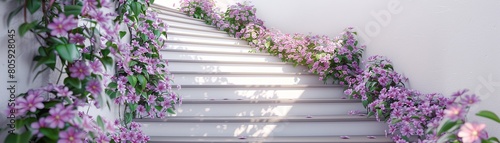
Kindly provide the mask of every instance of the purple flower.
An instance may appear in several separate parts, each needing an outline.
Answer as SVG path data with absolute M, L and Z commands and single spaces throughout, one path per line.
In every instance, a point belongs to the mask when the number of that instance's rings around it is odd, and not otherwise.
M 57 96 L 62 97 L 67 97 L 72 95 L 73 93 L 74 92 L 70 91 L 68 87 L 64 86 L 60 86 L 56 88 L 55 89 L 57 93 Z
M 86 38 L 82 35 L 78 33 L 74 34 L 72 32 L 69 36 L 70 40 L 68 41 L 71 43 L 78 44 L 82 44 L 83 46 L 85 39 Z
M 44 104 L 41 102 L 45 99 L 43 97 L 38 94 L 35 93 L 38 93 L 34 91 L 30 91 L 29 93 L 28 91 L 28 96 L 25 98 L 21 97 L 16 100 L 16 108 L 19 110 L 20 114 L 24 114 L 28 111 L 34 112 L 38 109 L 40 109 L 44 108 Z
M 103 71 L 102 67 L 103 67 L 102 63 L 100 62 L 102 61 L 96 60 L 89 62 L 89 66 L 92 70 L 93 72 L 98 73 L 102 73 Z
M 79 78 L 77 79 L 83 80 L 85 77 L 90 75 L 90 67 L 89 69 L 85 62 L 81 61 L 77 61 L 69 68 L 70 72 L 70 76 L 74 78 Z
M 70 121 L 75 115 L 74 111 L 72 109 L 68 108 L 67 108 L 62 104 L 57 104 L 55 107 L 50 109 L 49 111 L 50 117 L 49 115 L 46 119 L 46 123 L 50 125 L 48 126 L 51 128 L 64 128 L 66 122 Z
M 64 131 L 60 132 L 59 134 L 59 138 L 58 143 L 83 143 L 86 135 L 86 133 L 77 129 L 73 127 L 70 127 Z
M 77 21 L 74 17 L 74 15 L 71 15 L 67 17 L 63 14 L 62 13 L 55 17 L 54 16 L 52 23 L 48 24 L 47 26 L 51 31 L 51 35 L 60 37 L 63 36 L 67 35 L 69 31 L 77 27 Z
M 461 103 L 464 105 L 472 105 L 478 102 L 479 102 L 479 98 L 474 94 L 472 95 L 466 95 L 465 97 L 461 98 Z
M 31 124 L 31 128 L 33 128 L 33 132 L 32 133 L 33 135 L 37 135 L 37 137 L 43 137 L 43 134 L 41 133 L 39 133 L 39 129 L 42 128 L 44 128 L 48 126 L 45 120 L 45 117 L 43 117 L 39 119 L 40 120 Z
M 86 90 L 90 92 L 93 95 L 99 95 L 102 91 L 103 88 L 99 80 L 94 79 L 87 82 Z

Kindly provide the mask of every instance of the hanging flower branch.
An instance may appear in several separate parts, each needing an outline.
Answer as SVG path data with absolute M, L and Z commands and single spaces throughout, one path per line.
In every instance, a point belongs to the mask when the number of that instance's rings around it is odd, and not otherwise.
M 172 90 L 172 78 L 166 68 L 167 62 L 162 60 L 159 50 L 165 46 L 164 41 L 166 37 L 166 24 L 162 23 L 148 7 L 153 1 L 121 1 L 102 0 L 98 1 L 86 0 L 68 1 L 50 0 L 25 0 L 21 6 L 9 14 L 9 20 L 23 9 L 25 17 L 41 10 L 43 14 L 41 18 L 31 22 L 27 21 L 18 27 L 21 37 L 29 32 L 34 33 L 41 46 L 38 49 L 38 54 L 34 59 L 37 68 L 43 68 L 35 77 L 42 72 L 48 70 L 58 73 L 59 77 L 56 82 L 40 88 L 30 90 L 16 97 L 15 105 L 9 107 L 9 113 L 16 117 L 16 126 L 17 132 L 8 135 L 4 142 L 84 142 L 146 142 L 150 139 L 140 130 L 140 124 L 132 122 L 132 118 L 145 116 L 152 117 L 165 117 L 167 112 L 173 113 L 175 104 L 180 103 L 180 99 Z M 118 104 L 126 106 L 118 120 L 112 121 L 99 116 L 93 117 L 86 112 L 81 112 L 77 108 L 109 108 L 113 101 Z M 122 21 L 129 27 L 128 31 L 120 31 Z M 130 38 L 126 39 L 127 34 Z

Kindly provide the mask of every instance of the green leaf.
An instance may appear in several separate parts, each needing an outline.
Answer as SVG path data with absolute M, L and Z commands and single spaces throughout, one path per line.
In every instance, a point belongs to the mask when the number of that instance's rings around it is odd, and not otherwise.
M 132 120 L 133 117 L 131 113 L 129 112 L 127 113 L 125 113 L 125 124 L 129 124 Z
M 32 14 L 36 12 L 41 6 L 41 1 L 39 0 L 27 0 L 26 2 L 26 6 L 30 13 Z
M 78 5 L 68 5 L 64 7 L 64 13 L 66 16 L 71 15 L 75 15 L 75 17 L 81 14 L 81 12 L 82 6 Z
M 126 35 L 126 31 L 121 31 L 119 32 L 120 38 L 122 38 Z
M 49 102 L 44 102 L 44 109 L 51 109 L 49 108 L 53 107 L 59 103 L 59 101 L 47 101 Z
M 102 120 L 101 116 L 97 116 L 97 123 L 99 127 L 103 130 L 105 129 L 103 120 Z
M 129 104 L 130 109 L 131 111 L 135 111 L 137 108 L 138 104 Z
M 24 23 L 19 26 L 18 30 L 21 37 L 22 37 L 26 34 L 25 33 L 34 28 L 37 22 L 38 21 L 34 21 L 30 23 Z
M 138 75 L 137 77 L 139 82 L 141 85 L 141 89 L 145 89 L 145 88 L 147 84 L 147 82 L 146 78 L 142 75 Z
M 102 62 L 106 69 L 108 69 L 112 68 L 114 63 L 113 64 L 113 59 L 111 57 L 107 56 L 105 57 L 100 58 L 101 63 Z
M 64 84 L 66 85 L 70 85 L 76 88 L 80 89 L 81 87 L 81 82 L 80 80 L 76 78 L 71 78 L 69 77 L 64 79 Z
M 112 82 L 108 84 L 108 88 L 112 88 L 111 89 L 117 88 L 117 83 L 116 82 Z
M 457 125 L 457 122 L 453 121 L 449 121 L 445 122 L 446 123 L 440 125 L 438 129 L 437 135 L 441 135 L 442 133 L 447 132 L 455 126 Z
M 60 45 L 56 46 L 56 50 L 59 54 L 61 58 L 73 64 L 74 60 L 78 59 L 80 55 L 78 50 L 75 45 L 76 44 L 66 44 L 64 45 Z
M 135 86 L 137 82 L 137 78 L 135 76 L 131 75 L 127 76 L 127 78 L 132 87 L 136 87 Z
M 29 143 L 30 140 L 32 136 L 30 131 L 26 131 L 21 134 L 14 134 L 16 133 L 8 134 L 8 135 L 5 139 L 5 143 Z
M 494 141 L 498 143 L 500 143 L 500 140 L 499 139 L 495 137 L 492 137 L 487 140 L 494 142 L 492 141 Z
M 56 129 L 44 128 L 40 128 L 39 131 L 44 135 L 49 138 L 53 140 L 58 140 L 59 136 L 59 131 L 55 130 Z
M 481 111 L 475 115 L 487 118 L 499 123 L 500 123 L 500 118 L 493 112 L 487 110 L 483 110 Z
M 171 114 L 176 114 L 176 113 L 173 108 L 169 108 L 168 107 L 167 112 Z

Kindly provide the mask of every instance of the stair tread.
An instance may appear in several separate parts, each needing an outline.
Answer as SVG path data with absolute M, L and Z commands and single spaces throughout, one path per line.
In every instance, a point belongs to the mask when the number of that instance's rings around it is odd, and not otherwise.
M 247 44 L 242 45 L 234 44 L 226 44 L 216 43 L 200 42 L 186 41 L 172 40 L 168 39 L 167 38 L 166 43 L 171 43 L 169 44 L 176 43 L 188 44 L 203 45 L 208 45 L 225 46 L 229 46 L 242 47 L 246 47 L 250 48 L 251 47 Z
M 393 142 L 389 137 L 383 136 L 370 136 L 375 138 L 369 138 L 369 136 L 353 136 L 349 136 L 349 139 L 343 139 L 339 136 L 305 136 L 283 137 L 204 137 L 182 136 L 171 136 L 167 137 L 161 136 L 151 136 L 150 140 L 152 143 L 181 142 L 241 142 L 268 142 L 279 143 L 277 142 L 284 143 L 315 143 L 313 142 L 320 143 L 333 143 L 337 142 L 350 143 L 389 143 Z
M 169 28 L 176 28 L 180 29 L 193 30 L 206 32 L 210 32 L 223 34 L 227 34 L 226 32 L 217 30 L 217 28 L 216 30 L 214 26 L 214 29 L 209 29 L 211 30 L 206 29 L 202 29 L 189 27 L 180 25 L 173 24 L 169 24 Z
M 207 38 L 220 39 L 229 40 L 241 40 L 233 37 L 226 37 L 218 36 L 214 36 L 203 34 L 194 34 L 182 32 L 167 32 L 167 35 L 172 36 L 172 35 L 176 36 L 174 35 L 185 36 L 198 37 Z M 242 39 L 241 41 L 243 41 Z
M 358 99 L 230 99 L 224 98 L 226 99 L 191 99 L 183 100 L 183 104 L 251 104 L 258 104 L 279 103 L 284 103 L 282 104 L 291 103 L 359 103 L 362 101 Z
M 182 88 L 325 88 L 340 87 L 344 87 L 341 85 L 314 85 L 303 84 L 299 85 L 181 85 Z
M 291 72 L 285 73 L 267 72 L 213 72 L 195 71 L 171 71 L 171 74 L 191 74 L 210 75 L 317 75 L 313 73 L 303 72 Z
M 242 55 L 259 56 L 270 56 L 275 57 L 267 53 L 254 53 L 246 52 L 248 53 L 240 52 L 235 52 L 217 51 L 212 51 L 196 50 L 192 50 L 174 49 L 163 49 L 160 51 L 171 52 L 178 52 L 195 53 L 200 53 L 217 54 L 225 54 L 238 55 Z
M 283 65 L 293 65 L 293 63 L 283 62 L 272 62 L 264 61 L 260 62 L 248 61 L 225 61 L 207 60 L 193 60 L 175 59 L 168 59 L 168 62 L 173 62 L 190 63 L 218 63 L 235 64 L 266 64 Z
M 317 116 L 311 116 L 305 115 L 307 116 L 173 116 L 167 117 L 163 119 L 157 118 L 152 118 L 134 119 L 135 122 L 170 122 L 168 123 L 177 122 L 190 122 L 217 123 L 221 122 L 226 123 L 232 122 L 230 123 L 264 123 L 295 122 L 358 122 L 369 121 L 376 122 L 376 119 L 373 117 L 368 117 L 364 115 L 331 115 L 327 116 L 323 115 Z

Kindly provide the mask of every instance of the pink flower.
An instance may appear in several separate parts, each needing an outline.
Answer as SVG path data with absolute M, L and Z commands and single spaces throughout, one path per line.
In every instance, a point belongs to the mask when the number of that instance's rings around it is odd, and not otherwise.
M 458 133 L 458 137 L 461 137 L 463 142 L 466 143 L 477 143 L 481 142 L 481 138 L 484 138 L 484 134 L 485 135 L 483 130 L 486 126 L 485 124 L 471 123 L 465 123 L 460 129 L 460 130 Z
M 44 108 L 44 104 L 41 102 L 45 99 L 43 97 L 36 93 L 38 92 L 35 91 L 30 91 L 29 93 L 28 91 L 28 96 L 25 98 L 21 97 L 16 100 L 16 108 L 19 110 L 20 114 L 24 114 L 28 111 L 34 112 L 38 109 L 40 109 Z
M 46 119 L 46 123 L 50 125 L 48 126 L 51 128 L 64 128 L 65 124 L 75 116 L 75 112 L 70 108 L 69 107 L 67 108 L 62 104 L 57 104 L 55 107 L 50 109 L 49 111 L 50 117 L 49 115 Z
M 465 113 L 464 109 L 462 107 L 458 106 L 448 106 L 448 108 L 444 111 L 445 115 L 445 117 L 447 117 L 451 119 L 449 120 L 455 121 L 459 119 L 462 119 L 464 117 Z
M 83 143 L 85 138 L 85 132 L 81 131 L 79 131 L 73 127 L 69 127 L 68 129 L 59 133 L 59 138 L 58 143 Z
M 67 35 L 69 31 L 77 27 L 77 21 L 74 17 L 74 15 L 71 15 L 67 17 L 63 14 L 61 12 L 58 17 L 54 17 L 53 20 L 54 21 L 46 26 L 51 30 L 51 35 L 60 37 L 63 36 Z
M 88 91 L 93 95 L 99 95 L 102 91 L 102 86 L 100 82 L 100 81 L 93 79 L 95 80 L 91 80 L 87 83 L 86 90 Z
M 81 79 L 79 80 L 83 80 L 85 77 L 86 76 L 90 75 L 90 68 L 84 63 L 86 62 L 78 61 L 74 63 L 69 69 L 71 73 L 70 74 L 71 77 Z

